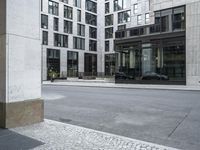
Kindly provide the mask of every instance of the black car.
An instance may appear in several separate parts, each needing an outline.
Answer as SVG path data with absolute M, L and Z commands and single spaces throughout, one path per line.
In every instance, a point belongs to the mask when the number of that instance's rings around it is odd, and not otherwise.
M 115 76 L 115 79 L 117 79 L 120 80 L 118 79 L 125 80 L 130 79 L 134 79 L 134 77 L 126 75 L 124 72 L 116 72 L 114 76 Z
M 147 72 L 140 78 L 143 80 L 169 80 L 169 77 L 165 75 L 160 74 L 153 72 Z

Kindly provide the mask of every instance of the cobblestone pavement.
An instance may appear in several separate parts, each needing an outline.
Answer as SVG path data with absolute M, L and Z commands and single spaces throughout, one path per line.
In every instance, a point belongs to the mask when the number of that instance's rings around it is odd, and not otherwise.
M 41 123 L 29 126 L 12 129 L 12 131 L 16 132 L 20 134 L 40 141 L 44 143 L 46 144 L 37 147 L 33 149 L 37 150 L 178 150 L 176 149 L 159 145 L 142 141 L 137 140 L 124 137 L 107 133 L 97 131 L 67 124 L 62 123 L 50 120 L 46 120 L 42 123 Z

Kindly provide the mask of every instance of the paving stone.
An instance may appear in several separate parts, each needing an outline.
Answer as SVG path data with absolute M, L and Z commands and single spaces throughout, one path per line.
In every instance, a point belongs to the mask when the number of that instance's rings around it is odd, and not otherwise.
M 29 126 L 12 129 L 15 132 L 20 133 L 20 134 L 40 141 L 45 144 L 42 145 L 34 148 L 34 150 L 50 150 L 48 149 L 57 150 L 111 150 L 176 150 L 178 149 L 163 146 L 159 145 L 138 140 L 128 138 L 120 136 L 88 129 L 81 127 L 71 125 L 50 120 L 46 120 L 42 123 L 41 123 Z

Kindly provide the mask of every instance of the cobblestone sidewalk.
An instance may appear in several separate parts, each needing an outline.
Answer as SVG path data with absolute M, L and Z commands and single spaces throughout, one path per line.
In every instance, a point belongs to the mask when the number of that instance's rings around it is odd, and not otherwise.
M 33 149 L 37 150 L 178 150 L 176 149 L 159 145 L 142 141 L 137 140 L 128 138 L 107 133 L 105 133 L 97 131 L 76 126 L 66 124 L 50 120 L 46 120 L 42 123 L 41 123 L 29 126 L 12 129 L 12 131 L 16 132 L 20 134 L 40 141 L 44 143 L 46 144 L 37 147 Z

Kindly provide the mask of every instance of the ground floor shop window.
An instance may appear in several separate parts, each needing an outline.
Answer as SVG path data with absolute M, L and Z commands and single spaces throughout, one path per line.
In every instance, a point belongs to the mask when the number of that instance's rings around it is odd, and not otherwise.
M 85 53 L 84 60 L 85 61 L 84 66 L 84 75 L 87 76 L 97 76 L 97 54 Z
M 54 75 L 58 77 L 60 73 L 60 50 L 51 49 L 47 49 L 47 80 L 50 80 L 51 78 L 51 74 L 54 73 Z
M 78 77 L 78 52 L 76 52 L 68 51 L 67 54 L 67 73 L 68 77 Z
M 116 76 L 116 80 L 123 80 L 130 81 L 138 83 L 152 83 L 181 84 L 185 84 L 186 80 L 186 73 L 185 68 L 186 70 L 185 43 L 185 37 L 177 37 L 175 38 L 164 39 L 156 40 L 151 40 L 143 42 L 138 42 L 127 44 L 122 44 L 117 46 L 117 51 L 119 55 L 117 62 L 118 64 L 116 69 L 118 73 Z
M 115 63 L 116 59 L 115 61 L 116 57 L 116 54 L 106 54 L 105 57 L 105 76 L 113 76 L 115 72 Z

